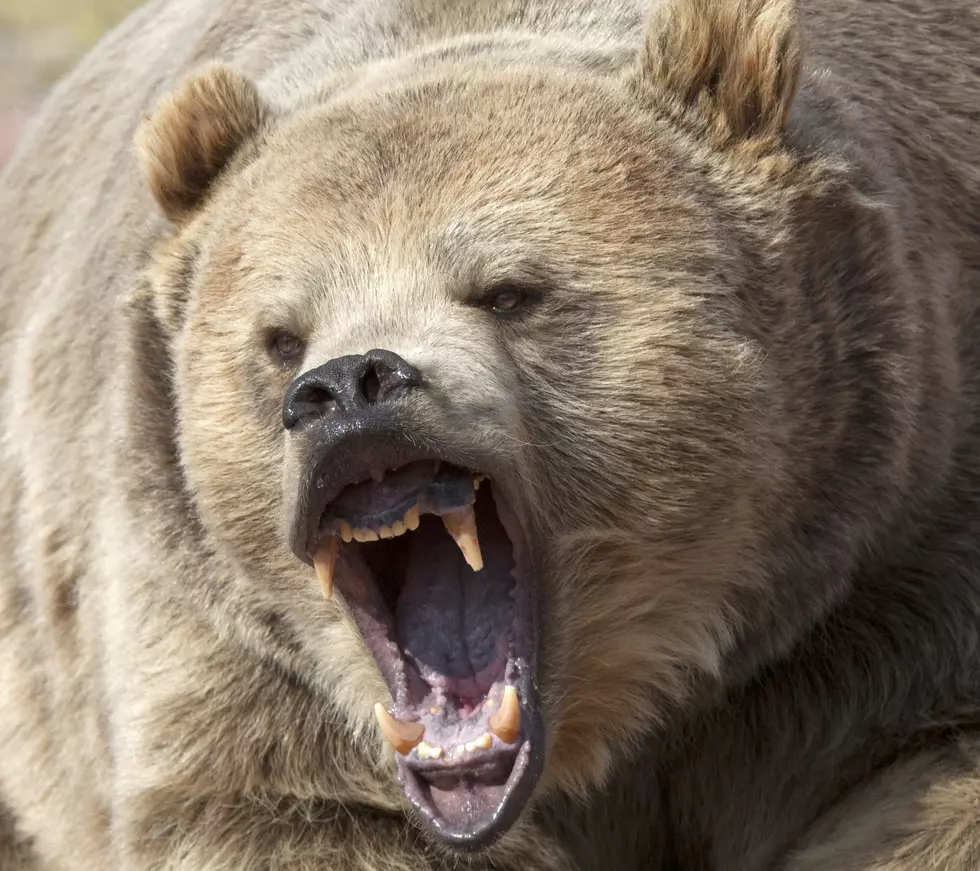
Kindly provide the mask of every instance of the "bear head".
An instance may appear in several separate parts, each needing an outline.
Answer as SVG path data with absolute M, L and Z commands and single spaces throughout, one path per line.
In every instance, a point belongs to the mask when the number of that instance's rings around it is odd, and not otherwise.
M 786 509 L 789 474 L 782 406 L 790 402 L 767 358 L 767 325 L 795 276 L 782 248 L 793 209 L 819 188 L 820 169 L 786 144 L 787 122 L 801 68 L 800 40 L 789 0 L 665 0 L 653 8 L 642 47 L 613 60 L 550 41 L 504 36 L 471 47 L 452 45 L 378 63 L 295 105 L 278 105 L 246 77 L 221 64 L 201 70 L 165 99 L 139 131 L 138 150 L 149 188 L 171 225 L 152 266 L 154 313 L 170 349 L 181 466 L 202 523 L 236 575 L 221 595 L 274 604 L 296 629 L 296 649 L 270 651 L 346 713 L 352 734 L 364 734 L 374 715 L 395 751 L 398 778 L 424 824 L 440 840 L 465 847 L 485 845 L 509 827 L 536 789 L 580 793 L 601 782 L 620 752 L 687 698 L 698 680 L 718 674 L 751 615 L 744 603 L 766 585 L 761 558 Z

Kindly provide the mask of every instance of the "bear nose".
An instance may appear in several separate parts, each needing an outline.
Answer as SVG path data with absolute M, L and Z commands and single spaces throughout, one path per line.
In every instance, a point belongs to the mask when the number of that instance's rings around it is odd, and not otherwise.
M 297 377 L 288 388 L 283 405 L 283 423 L 286 430 L 291 430 L 302 422 L 334 413 L 351 414 L 362 409 L 391 401 L 422 385 L 421 372 L 397 354 L 386 350 L 375 349 L 362 355 L 350 355 L 336 358 Z

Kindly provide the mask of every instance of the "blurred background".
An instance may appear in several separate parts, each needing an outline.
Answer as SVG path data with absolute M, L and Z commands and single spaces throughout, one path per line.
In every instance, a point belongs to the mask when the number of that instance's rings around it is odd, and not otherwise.
M 5 162 L 26 119 L 54 82 L 72 68 L 86 51 L 111 27 L 143 0 L 0 0 L 0 167 Z

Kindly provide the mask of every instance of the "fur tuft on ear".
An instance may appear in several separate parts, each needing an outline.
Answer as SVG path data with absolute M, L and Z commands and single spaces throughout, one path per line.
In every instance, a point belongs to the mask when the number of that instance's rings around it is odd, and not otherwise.
M 777 137 L 783 133 L 802 71 L 803 45 L 798 28 L 795 0 L 660 0 L 652 10 L 639 70 L 644 86 L 656 88 L 676 105 L 699 112 L 722 140 Z
M 201 204 L 216 177 L 243 145 L 257 134 L 264 120 L 267 111 L 253 82 L 226 66 L 216 65 L 192 76 L 161 101 L 152 115 L 144 120 L 136 135 L 136 146 L 141 166 L 151 192 L 167 218 L 176 223 L 186 220 Z

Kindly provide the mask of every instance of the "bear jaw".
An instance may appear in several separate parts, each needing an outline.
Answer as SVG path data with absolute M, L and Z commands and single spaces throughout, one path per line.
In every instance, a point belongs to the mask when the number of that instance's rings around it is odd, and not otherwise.
M 543 767 L 545 738 L 536 682 L 535 577 L 525 532 L 499 478 L 459 466 L 460 457 L 435 459 L 396 445 L 394 449 L 365 451 L 365 465 L 338 464 L 331 450 L 313 458 L 296 504 L 305 516 L 295 520 L 291 541 L 297 557 L 316 566 L 322 588 L 344 601 L 394 700 L 390 711 L 380 702 L 375 707 L 382 732 L 394 749 L 398 781 L 428 830 L 437 839 L 461 849 L 482 849 L 497 840 L 518 818 L 534 790 Z

